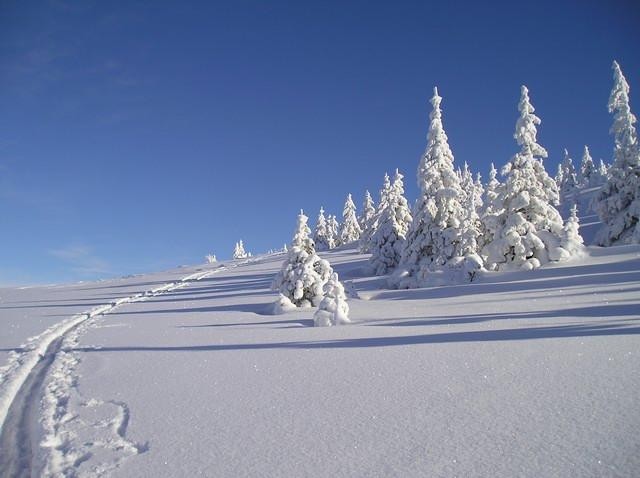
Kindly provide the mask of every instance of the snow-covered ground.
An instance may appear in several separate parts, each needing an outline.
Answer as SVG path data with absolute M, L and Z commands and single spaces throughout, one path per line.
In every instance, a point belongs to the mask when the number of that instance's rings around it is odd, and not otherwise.
M 5 418 L 0 445 L 0 468 L 15 473 L 124 476 L 128 477 L 223 476 L 465 476 L 537 477 L 638 476 L 640 464 L 640 246 L 589 248 L 587 258 L 528 272 L 493 273 L 472 284 L 397 291 L 384 289 L 384 279 L 365 275 L 366 257 L 347 247 L 324 254 L 344 281 L 351 281 L 361 298 L 349 300 L 352 325 L 326 328 L 311 328 L 314 309 L 297 310 L 281 316 L 268 314 L 276 297 L 268 288 L 284 257 L 278 254 L 109 281 L 73 285 L 0 290 L 0 357 L 6 366 L 0 391 Z

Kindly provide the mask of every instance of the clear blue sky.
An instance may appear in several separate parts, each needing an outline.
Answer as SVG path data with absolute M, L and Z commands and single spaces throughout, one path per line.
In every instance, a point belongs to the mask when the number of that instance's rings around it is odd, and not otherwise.
M 289 242 L 298 209 L 305 208 L 313 222 L 320 206 L 339 215 L 347 192 L 352 192 L 359 208 L 366 187 L 377 196 L 384 172 L 399 168 L 405 173 L 408 199 L 416 198 L 415 171 L 424 146 L 432 87 L 437 85 L 443 98 L 444 122 L 457 163 L 465 161 L 486 177 L 490 161 L 501 167 L 517 149 L 512 137 L 520 84 L 526 84 L 542 121 L 538 138 L 551 154 L 546 166 L 554 172 L 565 146 L 578 161 L 585 142 L 595 158 L 611 159 L 610 118 L 605 108 L 612 82 L 611 62 L 617 58 L 630 83 L 633 112 L 640 114 L 640 3 L 632 1 L 438 2 L 187 2 L 135 1 L 111 2 L 56 0 L 37 2 L 6 0 L 0 3 L 0 283 L 47 283 L 108 277 L 200 262 L 208 251 L 228 259 L 235 241 L 242 237 L 249 250 L 260 252 Z

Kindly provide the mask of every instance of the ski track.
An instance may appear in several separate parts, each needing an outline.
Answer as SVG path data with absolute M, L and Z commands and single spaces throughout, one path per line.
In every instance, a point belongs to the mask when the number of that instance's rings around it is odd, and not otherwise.
M 75 449 L 70 442 L 70 436 L 61 429 L 62 425 L 79 417 L 70 414 L 67 406 L 70 400 L 71 390 L 76 387 L 75 369 L 79 361 L 77 355 L 69 351 L 87 329 L 96 325 L 98 319 L 123 305 L 143 301 L 190 285 L 227 268 L 223 265 L 211 270 L 195 272 L 181 279 L 141 293 L 117 299 L 66 319 L 52 326 L 39 335 L 28 339 L 18 352 L 11 353 L 8 365 L 0 369 L 0 476 L 19 477 L 37 475 L 44 467 L 45 475 L 75 476 L 74 468 L 91 458 L 91 453 Z M 104 402 L 94 398 L 81 404 L 85 407 L 93 407 L 109 405 L 117 408 L 116 417 L 104 424 L 92 423 L 94 427 L 111 427 L 114 438 L 105 443 L 97 443 L 104 448 L 136 454 L 146 451 L 148 444 L 135 444 L 125 439 L 130 413 L 127 404 L 117 401 Z M 93 468 L 92 473 L 99 476 L 119 465 L 117 460 L 112 463 Z M 36 463 L 38 446 L 49 451 L 42 463 Z M 41 444 L 38 427 L 41 411 L 45 416 L 41 419 L 46 437 Z M 235 267 L 250 262 L 246 261 L 229 265 Z

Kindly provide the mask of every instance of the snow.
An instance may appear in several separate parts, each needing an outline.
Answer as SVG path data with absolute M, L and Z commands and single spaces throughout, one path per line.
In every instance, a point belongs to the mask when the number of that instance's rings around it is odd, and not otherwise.
M 640 246 L 588 247 L 581 258 L 546 265 L 531 271 L 487 272 L 470 283 L 406 290 L 385 290 L 385 278 L 366 275 L 368 256 L 359 253 L 354 244 L 322 253 L 342 280 L 351 284 L 361 299 L 349 295 L 349 327 L 312 327 L 315 308 L 297 309 L 275 316 L 270 314 L 278 295 L 268 289 L 284 258 L 282 253 L 110 281 L 40 288 L 0 290 L 3 362 L 10 363 L 9 350 L 19 350 L 22 343 L 52 326 L 63 342 L 46 376 L 35 443 L 46 438 L 45 447 L 34 447 L 36 475 L 52 476 L 69 465 L 68 474 L 123 476 L 514 476 L 539 477 L 636 476 L 640 465 L 640 416 L 637 405 L 640 400 Z M 73 317 L 102 305 L 112 307 L 67 334 L 59 328 Z M 117 302 L 156 289 L 143 299 Z

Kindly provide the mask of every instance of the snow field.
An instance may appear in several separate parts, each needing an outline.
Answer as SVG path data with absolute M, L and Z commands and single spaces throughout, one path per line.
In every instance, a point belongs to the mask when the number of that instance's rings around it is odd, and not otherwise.
M 268 290 L 270 281 L 280 267 L 283 256 L 262 259 L 226 271 L 184 289 L 137 304 L 127 304 L 107 318 L 121 327 L 90 328 L 75 349 L 81 358 L 79 387 L 86 396 L 108 397 L 126 404 L 131 411 L 126 440 L 149 445 L 147 451 L 115 467 L 113 476 L 634 476 L 639 465 L 637 429 L 640 419 L 634 405 L 640 398 L 637 310 L 640 281 L 640 251 L 636 245 L 610 249 L 590 248 L 586 258 L 527 272 L 494 273 L 472 284 L 397 291 L 379 290 L 380 279 L 362 275 L 368 258 L 346 247 L 325 254 L 342 279 L 352 281 L 363 300 L 349 300 L 351 326 L 311 328 L 314 309 L 297 310 L 280 316 L 266 315 L 276 295 Z M 90 459 L 78 467 L 81 472 L 97 465 Z

